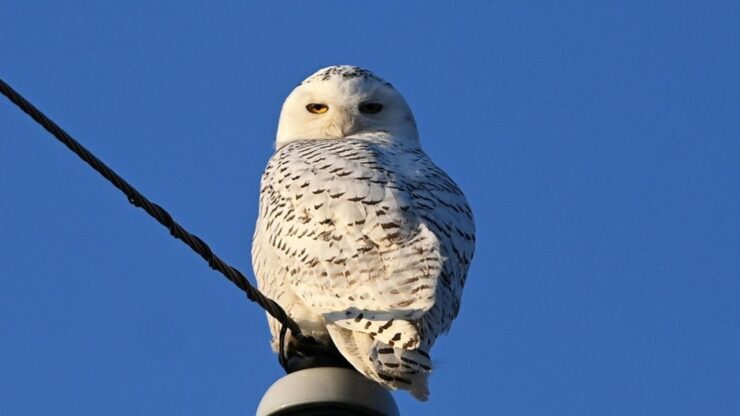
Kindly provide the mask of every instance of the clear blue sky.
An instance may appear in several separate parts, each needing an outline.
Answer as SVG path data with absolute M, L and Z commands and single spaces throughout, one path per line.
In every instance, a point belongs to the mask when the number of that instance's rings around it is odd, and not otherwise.
M 0 4 L 0 75 L 189 229 L 204 238 L 225 259 L 251 276 L 250 244 L 256 213 L 259 176 L 271 153 L 280 103 L 298 81 L 320 67 L 344 62 L 371 68 L 399 88 L 414 109 L 426 151 L 463 187 L 476 213 L 479 242 L 459 318 L 448 335 L 436 345 L 431 401 L 421 405 L 403 393 L 395 395 L 404 415 L 740 415 L 740 7 L 736 1 L 478 2 L 382 2 L 7 1 Z M 253 412 L 262 394 L 282 373 L 268 346 L 264 315 L 236 289 L 31 121 L 2 98 L 0 114 L 0 413 L 11 415 L 245 415 Z

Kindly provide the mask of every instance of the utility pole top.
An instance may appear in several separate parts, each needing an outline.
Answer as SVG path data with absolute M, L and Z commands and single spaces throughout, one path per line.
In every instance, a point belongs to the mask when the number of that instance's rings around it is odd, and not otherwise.
M 273 384 L 264 395 L 256 412 L 256 416 L 288 416 L 303 415 L 346 416 L 350 415 L 365 416 L 399 416 L 398 407 L 389 391 L 353 370 L 335 367 L 317 367 L 290 373 Z

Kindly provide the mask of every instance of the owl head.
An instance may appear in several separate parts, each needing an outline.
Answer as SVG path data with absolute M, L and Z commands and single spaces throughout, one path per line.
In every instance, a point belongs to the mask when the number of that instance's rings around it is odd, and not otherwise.
M 412 112 L 403 97 L 392 85 L 365 69 L 353 66 L 341 65 L 323 68 L 307 78 L 291 92 L 283 104 L 277 134 L 277 146 L 296 140 L 313 139 L 317 140 L 368 137 L 365 133 L 382 133 L 397 140 L 418 144 L 418 132 Z

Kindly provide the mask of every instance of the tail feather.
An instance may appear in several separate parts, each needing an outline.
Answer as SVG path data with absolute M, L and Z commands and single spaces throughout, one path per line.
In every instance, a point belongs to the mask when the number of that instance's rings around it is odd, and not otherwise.
M 372 337 L 367 333 L 352 331 L 330 323 L 327 327 L 332 339 L 337 348 L 342 354 L 356 369 L 367 377 L 390 389 L 402 389 L 408 391 L 419 400 L 427 400 L 429 395 L 427 379 L 432 368 L 428 353 L 420 350 L 411 350 L 400 348 L 395 348 Z

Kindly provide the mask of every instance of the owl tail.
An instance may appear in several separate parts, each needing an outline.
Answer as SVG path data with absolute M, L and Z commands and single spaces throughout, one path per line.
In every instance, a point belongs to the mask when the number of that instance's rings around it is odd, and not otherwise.
M 429 395 L 427 379 L 431 370 L 431 362 L 428 354 L 420 350 L 408 350 L 400 348 L 394 348 L 380 341 L 374 339 L 367 333 L 352 331 L 329 323 L 327 327 L 332 340 L 339 351 L 353 367 L 367 377 L 390 389 L 401 389 L 409 391 L 417 400 L 426 401 Z

